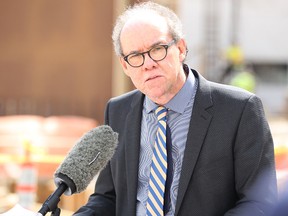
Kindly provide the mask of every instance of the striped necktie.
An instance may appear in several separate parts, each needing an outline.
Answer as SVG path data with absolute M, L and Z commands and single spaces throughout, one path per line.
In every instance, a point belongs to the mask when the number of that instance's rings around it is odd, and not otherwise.
M 165 186 L 167 171 L 167 161 L 166 138 L 166 120 L 167 110 L 164 106 L 159 106 L 155 111 L 158 121 L 158 128 L 154 147 L 151 167 L 148 193 L 147 208 L 147 216 L 160 216 L 164 215 L 164 198 Z

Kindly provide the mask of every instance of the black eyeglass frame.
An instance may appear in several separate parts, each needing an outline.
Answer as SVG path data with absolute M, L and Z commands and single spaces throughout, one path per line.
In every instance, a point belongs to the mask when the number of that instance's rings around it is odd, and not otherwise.
M 137 55 L 141 55 L 143 59 L 143 60 L 142 64 L 135 66 L 130 64 L 128 60 L 129 56 L 134 55 L 136 54 L 134 53 L 132 53 L 125 56 L 123 56 L 123 59 L 132 67 L 136 68 L 140 67 L 144 64 L 145 60 L 145 54 L 147 53 L 150 58 L 154 61 L 156 62 L 161 61 L 166 58 L 168 52 L 168 48 L 177 42 L 176 41 L 174 38 L 172 41 L 167 44 L 161 44 L 154 46 L 150 49 L 147 51 L 141 53 L 137 53 Z M 159 46 L 164 47 L 166 52 L 166 53 L 162 59 L 160 59 L 156 60 L 152 58 L 150 54 L 151 50 L 155 49 L 155 48 Z

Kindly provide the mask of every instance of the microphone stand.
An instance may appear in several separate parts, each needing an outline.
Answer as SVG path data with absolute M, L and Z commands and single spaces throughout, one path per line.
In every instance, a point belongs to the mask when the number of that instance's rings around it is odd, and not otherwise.
M 51 213 L 51 216 L 60 216 L 61 211 L 60 207 L 59 209 L 57 206 L 55 211 Z
M 60 212 L 61 212 L 60 208 L 58 208 L 58 204 L 60 200 L 60 196 L 65 192 L 68 187 L 65 183 L 62 182 L 54 192 L 54 193 L 51 194 L 44 203 L 41 208 L 38 212 L 37 216 L 45 216 L 48 212 L 52 212 L 51 215 L 52 216 L 60 216 Z

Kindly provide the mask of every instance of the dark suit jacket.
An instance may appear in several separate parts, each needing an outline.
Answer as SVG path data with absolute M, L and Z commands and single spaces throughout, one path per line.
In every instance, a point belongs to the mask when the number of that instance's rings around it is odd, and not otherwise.
M 180 180 L 175 215 L 180 216 L 207 216 L 240 215 L 251 216 L 264 215 L 276 198 L 277 194 L 274 160 L 273 142 L 268 125 L 265 119 L 261 101 L 255 95 L 239 89 L 209 82 L 196 72 L 192 70 L 199 83 L 192 113 Z M 110 100 L 107 105 L 105 116 L 106 123 L 111 126 L 113 130 L 119 133 L 119 144 L 113 158 L 100 174 L 96 184 L 95 193 L 91 195 L 87 204 L 79 209 L 76 215 L 127 216 L 135 216 L 138 175 L 138 167 L 140 143 L 141 119 L 144 95 L 136 90 L 121 96 Z

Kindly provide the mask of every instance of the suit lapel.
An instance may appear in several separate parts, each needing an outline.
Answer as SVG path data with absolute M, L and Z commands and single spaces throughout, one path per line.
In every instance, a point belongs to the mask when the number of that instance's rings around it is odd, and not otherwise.
M 139 157 L 140 147 L 141 122 L 143 101 L 144 95 L 138 91 L 134 97 L 130 108 L 130 112 L 128 113 L 125 128 L 126 133 L 125 142 L 125 156 L 127 176 L 126 175 L 127 183 L 128 202 L 131 204 L 128 206 L 130 214 L 135 216 L 136 210 L 137 190 Z
M 201 76 L 197 74 L 194 70 L 195 77 L 198 77 L 198 89 L 196 94 L 193 108 L 192 115 L 190 122 L 188 135 L 185 150 L 183 161 L 181 174 L 179 183 L 178 194 L 175 212 L 176 216 L 178 213 L 192 175 L 206 135 L 209 126 L 212 118 L 211 114 L 207 112 L 207 109 L 212 106 L 212 101 L 211 96 L 210 87 L 207 80 L 206 80 Z

